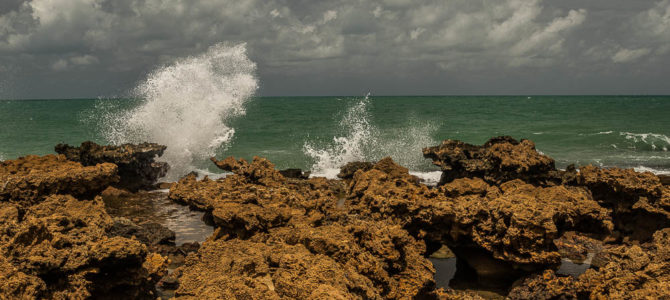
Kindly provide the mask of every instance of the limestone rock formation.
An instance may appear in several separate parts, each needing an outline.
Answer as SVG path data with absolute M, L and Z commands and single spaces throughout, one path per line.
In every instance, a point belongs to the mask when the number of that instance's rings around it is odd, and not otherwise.
M 105 163 L 84 167 L 80 163 L 69 161 L 62 155 L 51 155 L 41 156 L 29 155 L 18 159 L 0 162 L 0 202 L 8 201 L 28 205 L 34 204 L 40 201 L 45 197 L 52 194 L 68 194 L 81 198 L 92 198 L 111 184 L 118 182 L 117 165 Z
M 100 198 L 88 201 L 80 201 L 70 196 L 54 195 L 45 198 L 42 202 L 26 208 L 6 202 L 0 203 L 0 246 L 3 266 L 0 277 L 8 277 L 13 280 L 0 285 L 0 294 L 21 298 L 29 297 L 63 299 L 95 297 L 99 298 L 122 297 L 132 297 L 136 298 L 151 297 L 154 283 L 158 280 L 167 265 L 158 257 L 152 256 L 148 257 L 146 247 L 136 240 L 116 236 L 108 237 L 105 232 L 113 223 L 112 219 L 104 210 L 104 206 Z
M 612 208 L 616 229 L 636 240 L 648 241 L 656 230 L 670 226 L 670 188 L 662 185 L 658 177 L 648 172 L 640 173 L 630 169 L 621 169 L 617 168 L 603 169 L 591 166 L 580 167 L 579 184 L 587 186 L 593 194 L 594 199 L 598 200 L 603 206 Z
M 158 162 L 154 159 L 161 156 L 167 147 L 153 143 L 127 144 L 116 146 L 109 145 L 105 147 L 89 141 L 83 143 L 80 147 L 76 147 L 65 144 L 60 144 L 55 147 L 55 151 L 66 156 L 68 160 L 78 162 L 86 166 L 90 166 L 102 163 L 115 163 L 118 167 L 118 173 L 120 177 L 120 181 L 117 186 L 128 190 L 135 191 L 140 189 L 151 188 L 157 179 L 165 175 L 169 168 L 167 162 Z
M 481 146 L 472 145 L 456 140 L 445 140 L 440 145 L 423 149 L 424 157 L 429 158 L 444 171 L 439 184 L 444 184 L 457 178 L 470 177 L 479 177 L 488 182 L 498 184 L 515 179 L 520 179 L 529 183 L 552 181 L 559 179 L 559 174 L 553 174 L 555 170 L 553 159 L 537 151 L 533 142 L 529 140 L 518 141 L 508 136 L 504 136 L 491 139 Z

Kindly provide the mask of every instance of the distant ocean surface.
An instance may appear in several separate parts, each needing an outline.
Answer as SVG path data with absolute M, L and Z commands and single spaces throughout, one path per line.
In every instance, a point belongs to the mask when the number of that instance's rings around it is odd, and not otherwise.
M 558 167 L 563 168 L 569 164 L 625 167 L 670 174 L 670 96 L 494 96 L 488 97 L 436 96 L 415 97 L 411 96 L 385 97 L 365 97 L 254 97 L 243 103 L 244 113 L 220 115 L 227 131 L 221 143 L 216 143 L 212 153 L 221 158 L 232 155 L 249 159 L 256 155 L 268 158 L 280 168 L 296 167 L 331 176 L 339 164 L 353 160 L 375 160 L 389 155 L 412 171 L 419 173 L 435 173 L 438 169 L 421 156 L 421 148 L 437 144 L 443 139 L 456 139 L 480 145 L 491 137 L 503 135 L 534 140 L 538 150 L 554 158 Z M 102 144 L 123 141 L 115 138 L 116 126 L 123 126 L 123 117 L 110 122 L 111 116 L 118 116 L 143 106 L 145 99 L 79 99 L 75 100 L 0 100 L 0 159 L 11 159 L 28 154 L 49 154 L 57 143 L 78 144 L 88 139 Z M 153 118 L 134 122 L 154 122 L 151 128 L 166 129 L 159 136 L 171 146 L 171 139 L 180 140 L 180 155 L 190 155 L 190 168 L 214 172 L 205 156 L 192 149 L 209 145 L 182 145 L 197 140 L 188 138 L 219 129 L 191 120 L 187 130 L 177 130 L 153 114 Z

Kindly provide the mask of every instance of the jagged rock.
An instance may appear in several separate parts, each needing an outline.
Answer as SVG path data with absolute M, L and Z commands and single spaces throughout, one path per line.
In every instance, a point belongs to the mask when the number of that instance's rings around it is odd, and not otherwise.
M 623 245 L 613 245 L 606 248 L 601 255 L 601 267 L 597 270 L 591 268 L 579 277 L 580 289 L 589 293 L 590 299 L 664 299 L 670 295 L 670 228 L 665 228 L 654 233 L 652 240 L 649 244 L 627 246 Z
M 648 241 L 656 230 L 670 226 L 670 188 L 663 186 L 657 176 L 649 172 L 640 173 L 630 169 L 621 169 L 617 168 L 603 169 L 592 166 L 581 167 L 578 182 L 582 185 L 587 186 L 593 194 L 594 199 L 598 200 L 603 206 L 612 208 L 616 229 L 636 240 Z
M 104 210 L 104 205 L 99 197 L 90 201 L 80 201 L 70 196 L 55 195 L 46 197 L 41 203 L 23 209 L 10 203 L 0 203 L 0 249 L 5 265 L 0 271 L 16 274 L 11 277 L 17 281 L 2 287 L 7 294 L 16 295 L 20 298 L 35 296 L 60 299 L 71 298 L 106 298 L 115 297 L 152 298 L 153 286 L 167 265 L 155 256 L 149 257 L 145 246 L 135 240 L 119 237 L 109 237 L 105 234 L 114 221 Z M 0 273 L 0 277 L 8 275 Z
M 402 299 L 425 296 L 434 289 L 432 265 L 421 254 L 421 244 L 410 237 L 401 229 L 381 223 L 356 222 L 345 226 L 336 224 L 314 227 L 283 227 L 271 230 L 268 234 L 257 234 L 248 240 L 234 239 L 207 240 L 195 255 L 187 257 L 186 264 L 176 270 L 179 281 L 179 287 L 176 292 L 177 298 L 237 298 L 270 299 L 281 298 L 304 299 Z
M 585 299 L 585 295 L 581 294 L 575 279 L 571 276 L 557 276 L 553 270 L 546 270 L 542 273 L 527 277 L 520 282 L 517 282 L 506 298 L 512 300 L 520 299 L 518 300 L 532 299 L 541 300 L 560 299 L 564 300 L 577 299 Z
M 303 179 L 308 179 L 311 173 L 312 172 L 306 171 L 303 172 L 301 169 L 295 168 L 291 168 L 287 169 L 281 170 L 278 172 L 286 178 Z
M 220 169 L 245 177 L 253 183 L 258 183 L 264 185 L 274 185 L 283 182 L 285 178 L 281 174 L 280 172 L 274 169 L 274 165 L 266 159 L 254 156 L 251 165 L 246 160 L 242 159 L 238 161 L 233 157 L 228 157 L 220 162 L 213 157 L 209 159 Z
M 374 163 L 370 162 L 350 162 L 341 167 L 340 171 L 337 175 L 338 178 L 347 179 L 352 179 L 354 174 L 357 170 L 361 170 L 366 171 L 370 169 L 374 166 Z
M 466 291 L 461 291 L 450 289 L 445 289 L 441 288 L 436 290 L 433 294 L 436 299 L 441 300 L 483 300 L 485 299 L 475 293 Z
M 481 146 L 472 145 L 456 140 L 445 140 L 439 146 L 424 148 L 423 153 L 424 157 L 432 159 L 434 164 L 442 168 L 443 174 L 439 184 L 445 184 L 458 178 L 475 177 L 481 178 L 490 183 L 498 184 L 515 179 L 520 179 L 529 183 L 541 183 L 553 185 L 562 182 L 564 177 L 569 180 L 570 175 L 564 172 L 556 171 L 553 159 L 537 151 L 532 141 L 523 139 L 518 141 L 508 136 L 503 136 L 491 139 Z
M 606 209 L 599 206 L 583 188 L 559 186 L 551 187 L 538 187 L 516 180 L 505 183 L 500 188 L 489 185 L 480 179 L 458 179 L 436 189 L 432 189 L 417 183 L 415 178 L 408 173 L 406 169 L 396 165 L 387 157 L 367 172 L 357 172 L 350 184 L 348 199 L 353 199 L 351 212 L 377 220 L 390 220 L 402 225 L 414 236 L 425 239 L 429 247 L 429 254 L 432 245 L 446 244 L 452 249 L 458 258 L 466 261 L 482 277 L 499 277 L 514 278 L 510 274 L 530 272 L 560 263 L 560 256 L 553 241 L 569 230 L 606 234 L 611 230 L 612 224 Z
M 167 162 L 156 162 L 155 158 L 161 156 L 167 147 L 153 143 L 127 144 L 116 146 L 109 145 L 105 147 L 89 141 L 83 143 L 80 147 L 76 147 L 65 144 L 59 144 L 55 147 L 55 151 L 66 156 L 68 160 L 79 162 L 85 166 L 90 166 L 102 163 L 115 163 L 118 167 L 118 173 L 121 179 L 116 186 L 133 191 L 146 188 L 151 188 L 157 179 L 165 175 L 169 168 Z
M 0 202 L 7 201 L 29 205 L 37 203 L 47 196 L 53 194 L 69 194 L 77 197 L 90 199 L 110 185 L 118 181 L 117 168 L 114 164 L 105 163 L 84 167 L 80 163 L 69 161 L 62 155 L 51 155 L 41 156 L 29 155 L 18 159 L 0 162 Z

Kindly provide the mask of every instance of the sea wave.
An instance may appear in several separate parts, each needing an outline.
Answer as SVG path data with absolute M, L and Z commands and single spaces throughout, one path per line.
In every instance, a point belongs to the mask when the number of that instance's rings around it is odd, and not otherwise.
M 370 94 L 348 107 L 339 124 L 343 132 L 343 136 L 335 136 L 329 144 L 319 146 L 313 141 L 306 141 L 303 146 L 303 153 L 314 161 L 311 169 L 313 176 L 321 176 L 334 179 L 339 172 L 339 168 L 349 162 L 358 161 L 375 161 L 384 157 L 389 156 L 397 163 L 412 170 L 421 170 L 427 163 L 422 154 L 422 147 L 438 143 L 431 137 L 437 127 L 432 124 L 410 119 L 407 126 L 395 128 L 389 133 L 383 133 L 380 129 L 370 122 L 370 114 L 368 108 L 370 104 Z
M 650 172 L 656 175 L 670 175 L 670 170 L 663 169 L 665 170 L 655 169 L 650 167 L 644 166 L 637 166 L 639 167 L 634 167 L 634 170 L 638 172 Z
M 116 112 L 104 118 L 103 134 L 107 140 L 115 144 L 144 142 L 148 141 L 166 145 L 167 149 L 160 160 L 167 161 L 171 167 L 165 178 L 174 180 L 196 168 L 196 164 L 204 161 L 226 146 L 235 133 L 235 129 L 228 125 L 229 119 L 245 114 L 244 105 L 257 90 L 258 85 L 255 73 L 256 65 L 247 57 L 245 44 L 232 45 L 218 44 L 209 48 L 205 53 L 180 60 L 171 65 L 156 69 L 133 91 L 142 101 L 141 105 L 128 111 Z
M 667 151 L 670 147 L 670 137 L 662 134 L 654 133 L 642 133 L 620 132 L 620 136 L 623 136 L 627 140 L 633 143 L 633 148 L 638 148 L 638 145 L 643 148 L 649 147 L 649 150 L 662 151 Z

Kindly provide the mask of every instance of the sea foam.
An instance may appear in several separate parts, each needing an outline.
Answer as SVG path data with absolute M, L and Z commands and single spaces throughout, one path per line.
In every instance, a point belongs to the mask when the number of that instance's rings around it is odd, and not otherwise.
M 141 105 L 131 110 L 107 116 L 103 135 L 114 144 L 148 141 L 166 145 L 167 149 L 160 160 L 166 161 L 172 166 L 165 179 L 173 180 L 195 169 L 195 165 L 213 155 L 230 141 L 236 131 L 227 124 L 230 119 L 245 114 L 244 105 L 257 90 L 258 84 L 255 74 L 256 65 L 247 57 L 245 44 L 230 45 L 222 43 L 212 46 L 204 53 L 178 60 L 172 64 L 159 68 L 152 72 L 134 89 L 134 94 L 143 101 Z

